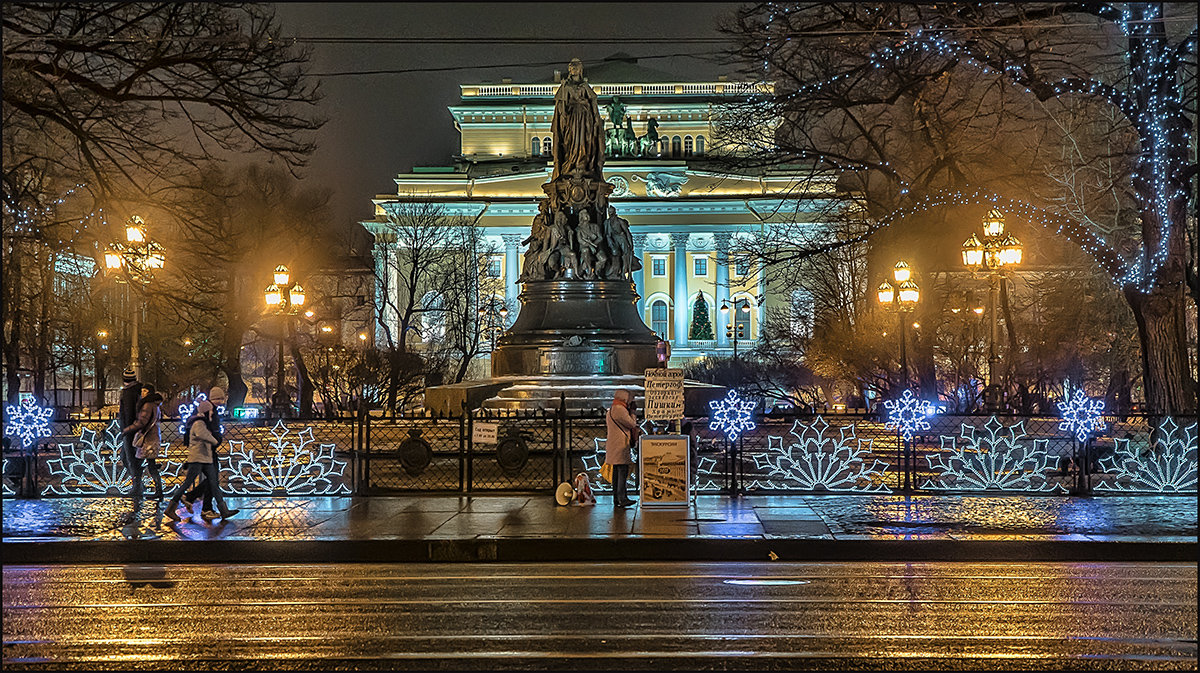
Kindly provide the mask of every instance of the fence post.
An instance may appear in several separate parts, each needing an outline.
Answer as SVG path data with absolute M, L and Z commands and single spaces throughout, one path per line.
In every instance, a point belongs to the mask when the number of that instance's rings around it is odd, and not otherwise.
M 473 489 L 473 443 L 472 439 L 474 410 L 467 410 L 465 414 L 460 417 L 460 490 L 467 493 Z M 463 450 L 465 446 L 465 455 Z

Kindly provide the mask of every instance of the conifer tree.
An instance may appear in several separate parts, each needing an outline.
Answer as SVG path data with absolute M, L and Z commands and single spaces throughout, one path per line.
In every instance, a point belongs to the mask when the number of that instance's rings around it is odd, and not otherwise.
M 693 307 L 693 318 L 689 332 L 689 338 L 696 340 L 711 340 L 715 339 L 707 302 L 702 295 L 698 295 Z

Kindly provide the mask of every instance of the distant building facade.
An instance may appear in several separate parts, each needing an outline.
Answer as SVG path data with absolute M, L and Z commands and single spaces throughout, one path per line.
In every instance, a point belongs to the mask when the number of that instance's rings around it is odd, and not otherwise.
M 812 311 L 801 298 L 772 291 L 759 268 L 729 259 L 742 237 L 779 222 L 796 220 L 798 176 L 781 169 L 742 175 L 729 172 L 711 154 L 729 150 L 720 135 L 714 109 L 732 97 L 750 95 L 764 84 L 726 81 L 685 82 L 637 64 L 634 59 L 613 57 L 583 73 L 597 94 L 607 129 L 605 179 L 616 187 L 610 201 L 630 224 L 642 269 L 633 274 L 644 323 L 672 345 L 672 363 L 678 365 L 695 358 L 732 355 L 734 345 L 727 327 L 741 328 L 740 350 L 753 347 L 768 310 L 779 309 L 793 312 L 799 321 L 812 321 Z M 495 253 L 480 261 L 481 274 L 500 280 L 509 325 L 517 317 L 523 256 L 522 246 L 551 172 L 551 125 L 557 74 L 547 83 L 460 84 L 460 103 L 448 109 L 460 134 L 460 152 L 449 166 L 415 168 L 396 177 L 397 192 L 373 198 L 375 218 L 362 223 L 371 233 L 382 233 L 388 210 L 416 201 L 438 202 L 447 216 L 468 217 L 482 227 Z M 384 258 L 387 237 L 377 236 L 376 260 Z M 694 324 L 707 316 L 711 330 Z M 652 126 L 659 136 L 652 144 Z M 381 320 L 395 320 L 384 311 Z

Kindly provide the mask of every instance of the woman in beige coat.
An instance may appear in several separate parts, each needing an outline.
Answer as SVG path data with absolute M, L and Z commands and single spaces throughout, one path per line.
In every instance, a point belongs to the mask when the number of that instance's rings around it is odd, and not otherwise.
M 627 495 L 627 481 L 632 463 L 631 448 L 637 438 L 638 427 L 633 407 L 633 394 L 627 390 L 617 390 L 606 417 L 607 434 L 605 456 L 605 463 L 612 466 L 612 479 L 615 507 L 625 507 L 635 504 Z
M 185 443 L 187 447 L 187 477 L 166 506 L 165 516 L 178 522 L 180 518 L 176 511 L 182 497 L 197 479 L 202 475 L 209 481 L 213 490 L 213 501 L 220 513 L 204 511 L 201 516 L 206 520 L 218 518 L 229 519 L 240 511 L 228 507 L 220 490 L 220 482 L 212 450 L 218 445 L 219 441 L 211 432 L 208 426 L 215 412 L 213 405 L 206 400 L 198 404 L 195 414 L 186 421 Z

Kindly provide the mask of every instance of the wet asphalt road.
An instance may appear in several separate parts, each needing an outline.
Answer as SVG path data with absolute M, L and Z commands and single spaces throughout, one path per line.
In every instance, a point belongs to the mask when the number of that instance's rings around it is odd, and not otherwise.
M 1195 565 L 1088 563 L 780 563 L 737 563 L 65 566 L 6 566 L 3 570 L 4 668 L 149 669 L 546 669 L 1059 669 L 1195 669 L 1197 664 L 1197 571 Z

